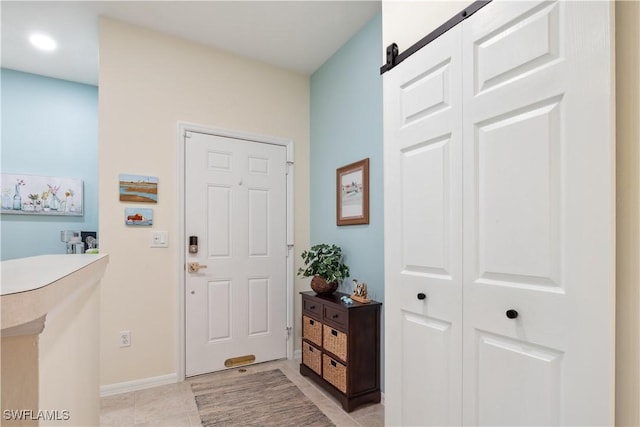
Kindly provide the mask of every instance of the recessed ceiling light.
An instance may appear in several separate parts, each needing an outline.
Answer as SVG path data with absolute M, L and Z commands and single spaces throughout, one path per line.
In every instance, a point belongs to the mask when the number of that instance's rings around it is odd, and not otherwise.
M 29 37 L 30 42 L 36 47 L 42 50 L 51 51 L 56 49 L 57 45 L 55 41 L 51 37 L 41 34 L 34 34 Z

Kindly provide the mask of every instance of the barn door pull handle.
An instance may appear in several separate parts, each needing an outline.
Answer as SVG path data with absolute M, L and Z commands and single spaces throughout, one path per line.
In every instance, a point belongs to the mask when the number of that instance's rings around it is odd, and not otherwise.
M 420 300 L 424 300 L 426 299 L 426 295 L 422 292 L 417 294 L 417 299 Z
M 512 319 L 516 319 L 518 316 L 519 315 L 517 311 L 513 309 L 510 309 L 506 311 L 506 314 L 507 318 Z

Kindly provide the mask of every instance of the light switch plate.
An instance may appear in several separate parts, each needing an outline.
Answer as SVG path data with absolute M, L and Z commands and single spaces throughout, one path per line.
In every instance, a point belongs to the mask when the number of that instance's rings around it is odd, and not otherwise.
M 168 247 L 168 231 L 151 231 L 150 247 L 155 248 L 164 248 Z

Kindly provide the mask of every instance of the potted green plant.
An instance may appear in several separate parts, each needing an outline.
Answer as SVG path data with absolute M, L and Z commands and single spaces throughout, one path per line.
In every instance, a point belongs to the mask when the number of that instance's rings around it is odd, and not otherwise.
M 341 248 L 335 245 L 323 244 L 313 245 L 308 251 L 303 251 L 301 255 L 304 263 L 304 268 L 299 268 L 298 275 L 305 277 L 312 277 L 311 284 L 311 288 L 318 294 L 330 294 L 335 292 L 341 282 L 349 276 L 349 267 L 343 263 L 343 257 Z

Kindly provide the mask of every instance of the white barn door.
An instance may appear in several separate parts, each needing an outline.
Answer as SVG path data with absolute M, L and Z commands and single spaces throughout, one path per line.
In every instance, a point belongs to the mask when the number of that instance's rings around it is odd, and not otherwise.
M 606 2 L 502 2 L 488 5 L 463 24 L 464 164 L 464 423 L 471 425 L 611 425 L 613 421 L 614 369 L 614 156 L 610 36 L 611 5 Z M 517 318 L 507 318 L 507 310 L 516 310 Z
M 386 424 L 393 425 L 606 425 L 613 424 L 614 334 L 614 153 L 612 100 L 611 5 L 605 2 L 493 2 L 384 75 L 385 117 Z
M 402 65 L 385 77 L 384 93 L 385 139 L 385 184 L 386 332 L 385 397 L 387 418 L 394 425 L 423 425 L 427 419 L 433 425 L 459 424 L 461 420 L 462 342 L 462 194 L 461 63 L 461 30 L 456 27 L 410 58 Z

